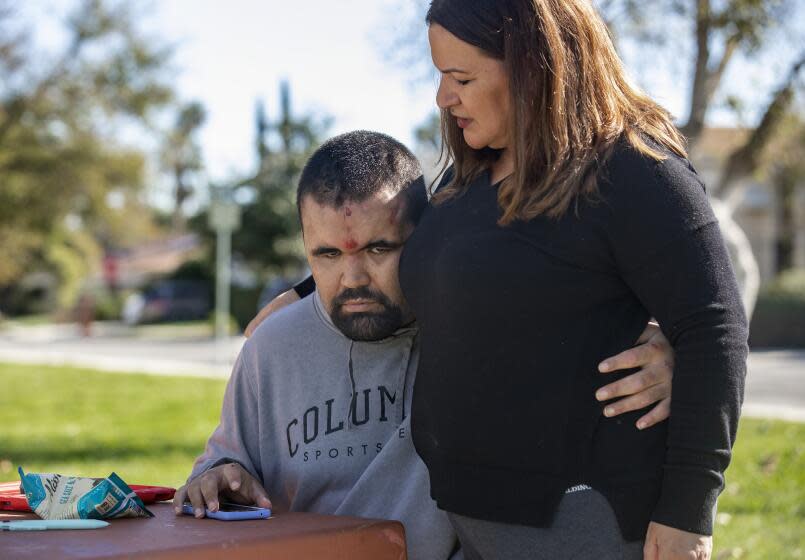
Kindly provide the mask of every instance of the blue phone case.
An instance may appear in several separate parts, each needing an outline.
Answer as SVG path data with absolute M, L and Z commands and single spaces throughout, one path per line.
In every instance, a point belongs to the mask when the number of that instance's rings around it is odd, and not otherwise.
M 220 511 L 212 512 L 205 508 L 205 517 L 226 521 L 240 520 L 259 519 L 265 519 L 271 516 L 271 509 L 255 507 L 245 511 Z M 189 515 L 194 515 L 193 505 L 189 504 L 183 504 L 183 513 Z M 222 508 L 230 504 L 221 504 Z M 239 507 L 246 507 L 244 506 L 236 506 Z

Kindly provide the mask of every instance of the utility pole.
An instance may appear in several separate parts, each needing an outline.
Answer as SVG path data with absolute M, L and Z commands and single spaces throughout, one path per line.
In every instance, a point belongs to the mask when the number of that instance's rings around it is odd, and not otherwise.
M 209 224 L 216 233 L 216 287 L 215 310 L 215 335 L 219 350 L 223 348 L 224 341 L 228 334 L 230 311 L 231 257 L 231 234 L 240 227 L 240 208 L 234 200 L 232 187 L 212 187 L 212 202 L 209 215 Z M 223 357 L 219 351 L 219 358 Z

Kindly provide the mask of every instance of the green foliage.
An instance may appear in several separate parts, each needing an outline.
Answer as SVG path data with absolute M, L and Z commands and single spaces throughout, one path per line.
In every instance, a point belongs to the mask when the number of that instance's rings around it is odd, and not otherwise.
M 442 147 L 441 130 L 441 124 L 439 112 L 433 112 L 420 124 L 415 128 L 414 133 L 416 141 L 420 148 L 437 153 L 439 153 Z
M 194 280 L 205 282 L 209 285 L 211 290 L 214 283 L 214 273 L 208 262 L 200 260 L 194 260 L 183 263 L 171 274 L 169 275 L 169 279 Z
M 267 122 L 260 107 L 257 118 L 259 165 L 257 173 L 253 177 L 243 181 L 243 187 L 254 193 L 254 200 L 243 208 L 242 227 L 233 237 L 233 250 L 254 267 L 263 271 L 280 271 L 298 266 L 301 261 L 300 244 L 292 242 L 300 236 L 295 192 L 298 178 L 308 158 L 319 145 L 321 136 L 327 125 L 316 121 L 310 116 L 297 117 L 292 114 L 289 85 L 284 82 L 281 86 L 281 102 L 279 119 L 274 123 Z
M 123 300 L 121 296 L 106 290 L 99 290 L 93 293 L 94 313 L 94 319 L 102 321 L 108 321 L 112 320 L 119 321 L 121 318 L 123 304 Z
M 262 291 L 262 286 L 257 286 L 253 288 L 242 288 L 233 286 L 231 292 L 231 306 L 232 318 L 235 322 L 235 328 L 234 332 L 243 332 L 248 323 L 257 315 L 259 298 Z
M 146 125 L 154 110 L 165 105 L 172 97 L 165 68 L 168 51 L 138 29 L 125 3 L 110 4 L 101 0 L 82 0 L 65 25 L 69 40 L 61 53 L 51 57 L 31 50 L 22 32 L 15 32 L 9 3 L 0 0 L 0 125 L 0 263 L 0 291 L 18 282 L 24 275 L 37 270 L 50 270 L 67 283 L 58 298 L 63 305 L 73 298 L 79 277 L 96 265 L 103 246 L 127 246 L 142 233 L 153 231 L 150 215 L 138 196 L 144 181 L 144 155 L 139 151 L 126 148 L 114 140 L 120 125 Z M 114 205 L 109 202 L 110 195 L 118 200 Z
M 805 303 L 805 269 L 793 269 L 786 271 L 779 275 L 777 279 L 766 288 L 765 293 L 771 297 L 790 300 L 797 300 Z
M 179 108 L 174 127 L 167 135 L 162 153 L 162 167 L 173 176 L 174 184 L 174 204 L 173 225 L 176 230 L 184 225 L 182 207 L 186 199 L 190 197 L 194 189 L 191 185 L 192 175 L 203 168 L 200 148 L 195 136 L 207 117 L 202 105 L 197 102 L 191 102 Z
M 298 117 L 292 114 L 289 87 L 284 82 L 281 86 L 281 104 L 279 118 L 270 122 L 263 113 L 262 105 L 258 105 L 256 117 L 256 151 L 259 159 L 258 168 L 254 174 L 233 182 L 236 199 L 247 200 L 242 206 L 241 226 L 232 236 L 232 251 L 263 277 L 272 274 L 296 273 L 304 261 L 296 203 L 296 187 L 299 176 L 308 158 L 317 147 L 324 132 L 329 125 L 328 119 L 317 120 L 309 115 Z M 206 212 L 191 219 L 191 227 L 204 235 L 210 247 L 214 247 L 214 234 L 208 226 Z M 214 252 L 210 250 L 210 258 L 214 260 Z
M 750 343 L 753 348 L 768 347 L 792 347 L 805 348 L 805 269 L 792 269 L 782 274 L 760 292 L 752 318 L 750 329 Z
M 741 49 L 750 55 L 762 46 L 768 32 L 783 24 L 786 17 L 794 7 L 792 0 L 728 0 L 703 2 L 699 0 L 662 0 L 651 2 L 643 2 L 635 0 L 597 0 L 596 4 L 603 17 L 618 35 L 622 34 L 661 45 L 667 45 L 681 37 L 673 37 L 673 26 L 669 24 L 669 20 L 680 18 L 691 21 L 699 17 L 704 19 L 714 36 L 734 37 Z
M 100 250 L 95 241 L 86 231 L 77 230 L 73 231 L 61 228 L 53 232 L 45 247 L 45 257 L 42 266 L 54 274 L 58 280 L 57 302 L 61 308 L 66 308 L 74 304 L 78 298 L 83 283 L 91 271 L 90 264 L 100 261 Z

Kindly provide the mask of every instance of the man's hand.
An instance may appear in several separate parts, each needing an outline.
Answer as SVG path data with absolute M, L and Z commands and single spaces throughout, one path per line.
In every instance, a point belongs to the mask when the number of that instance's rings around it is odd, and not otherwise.
M 255 330 L 268 316 L 282 308 L 295 302 L 300 299 L 295 290 L 291 289 L 277 296 L 260 310 L 256 317 L 252 319 L 246 328 L 244 333 L 247 338 L 251 336 Z
M 271 503 L 266 492 L 258 480 L 245 470 L 240 464 L 230 463 L 212 468 L 205 472 L 190 483 L 178 489 L 173 500 L 176 515 L 181 515 L 183 505 L 188 499 L 193 506 L 195 517 L 203 518 L 205 514 L 205 507 L 213 512 L 219 510 L 220 496 L 226 501 L 243 505 L 256 505 L 263 508 L 271 508 Z
M 687 532 L 657 523 L 651 522 L 648 529 L 644 547 L 644 560 L 710 560 L 712 551 L 712 537 Z
M 624 397 L 606 406 L 604 414 L 609 417 L 646 407 L 653 403 L 657 403 L 652 410 L 640 418 L 636 424 L 638 429 L 644 429 L 654 425 L 668 418 L 670 414 L 671 392 L 671 383 L 673 374 L 674 354 L 670 344 L 656 324 L 650 322 L 637 341 L 639 345 L 606 359 L 599 366 L 599 372 L 607 373 L 623 369 L 641 367 L 640 371 L 603 387 L 596 392 L 596 397 L 600 402 L 619 397 Z

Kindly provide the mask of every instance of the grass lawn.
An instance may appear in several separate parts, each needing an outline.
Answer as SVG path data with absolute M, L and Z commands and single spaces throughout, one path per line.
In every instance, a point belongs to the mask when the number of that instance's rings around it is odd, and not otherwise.
M 0 481 L 15 480 L 17 465 L 31 472 L 52 472 L 88 476 L 105 476 L 114 471 L 131 484 L 181 485 L 189 472 L 193 460 L 202 450 L 206 439 L 216 425 L 225 383 L 219 380 L 108 373 L 71 368 L 0 364 Z M 727 487 L 720 500 L 713 559 L 764 559 L 805 558 L 805 424 L 747 419 L 742 421 L 733 462 L 727 474 Z
M 0 481 L 17 479 L 17 465 L 31 472 L 53 472 L 83 476 L 104 477 L 115 471 L 128 483 L 178 486 L 186 479 L 195 457 L 202 452 L 206 439 L 216 426 L 225 384 L 223 380 L 108 373 L 72 368 L 0 364 Z

